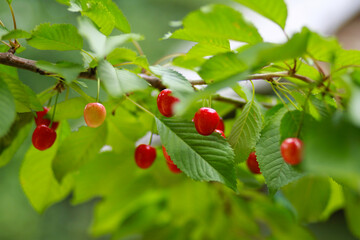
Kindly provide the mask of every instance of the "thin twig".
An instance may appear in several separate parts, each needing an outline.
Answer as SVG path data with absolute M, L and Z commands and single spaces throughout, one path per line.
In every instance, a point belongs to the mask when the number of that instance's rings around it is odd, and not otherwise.
M 13 9 L 10 3 L 8 3 L 11 13 L 14 27 L 14 30 L 18 29 L 17 28 L 15 16 Z
M 175 54 L 171 54 L 163 57 L 158 60 L 153 64 L 156 65 L 157 65 L 166 60 L 169 59 L 180 56 L 184 56 L 186 54 L 182 53 L 173 53 Z

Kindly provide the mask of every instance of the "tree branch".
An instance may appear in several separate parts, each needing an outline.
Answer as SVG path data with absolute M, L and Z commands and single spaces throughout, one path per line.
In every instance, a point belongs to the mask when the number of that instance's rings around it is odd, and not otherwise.
M 6 52 L 4 53 L 0 53 L 0 64 L 6 65 L 18 68 L 27 70 L 44 75 L 53 75 L 53 73 L 47 72 L 42 70 L 36 66 L 36 61 L 28 59 L 23 58 L 16 56 L 10 52 Z M 303 81 L 310 84 L 314 83 L 314 81 L 308 77 L 296 74 L 289 74 L 289 72 L 283 71 L 285 72 L 280 72 L 261 74 L 257 74 L 249 75 L 245 80 L 267 80 L 271 81 L 272 78 L 281 77 L 292 77 Z M 163 85 L 161 80 L 157 77 L 141 73 L 139 76 L 146 80 L 151 86 L 160 90 L 167 88 Z M 96 69 L 90 69 L 86 71 L 79 74 L 79 78 L 89 79 L 96 80 Z M 198 80 L 194 81 L 190 81 L 192 85 L 200 85 L 207 84 L 202 80 Z

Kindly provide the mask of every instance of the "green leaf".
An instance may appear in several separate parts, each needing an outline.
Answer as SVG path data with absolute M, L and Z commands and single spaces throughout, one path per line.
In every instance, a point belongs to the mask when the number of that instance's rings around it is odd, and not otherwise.
M 229 39 L 253 44 L 263 41 L 257 30 L 253 25 L 245 21 L 241 13 L 228 6 L 222 5 L 209 5 L 203 7 L 199 10 L 191 13 L 185 18 L 183 22 L 184 28 L 176 31 L 169 37 L 179 39 L 226 47 Z
M 42 106 L 33 90 L 19 80 L 16 68 L 0 65 L 0 77 L 4 80 L 8 87 L 11 93 L 15 100 L 16 110 L 18 112 L 42 111 Z
M 82 11 L 82 14 L 88 17 L 98 26 L 100 31 L 104 34 L 107 35 L 111 34 L 115 26 L 115 24 L 114 17 L 106 7 L 101 1 L 89 1 L 89 4 L 86 6 L 90 6 L 87 9 Z
M 263 130 L 262 130 L 260 139 L 256 147 L 256 153 L 259 166 L 264 177 L 267 185 L 271 194 L 274 194 L 277 190 L 291 182 L 301 178 L 304 174 L 299 172 L 292 166 L 286 163 L 283 159 L 280 152 L 280 126 L 281 120 L 284 115 L 287 111 L 285 107 L 276 112 L 272 118 L 267 122 Z
M 284 29 L 285 27 L 287 16 L 287 8 L 285 2 L 282 0 L 258 0 L 254 1 L 250 0 L 233 0 L 237 2 L 238 2 L 247 7 L 253 10 L 274 22 Z
M 45 71 L 58 74 L 65 79 L 67 83 L 71 83 L 72 81 L 76 80 L 80 72 L 84 71 L 84 67 L 80 65 L 75 63 L 67 62 L 62 61 L 54 64 L 46 61 L 40 61 L 36 62 L 36 66 L 41 69 Z
M 328 204 L 326 208 L 323 212 L 322 215 L 321 220 L 326 220 L 330 218 L 334 212 L 335 212 L 344 207 L 344 200 L 343 187 L 332 179 L 333 178 L 329 178 L 329 181 L 331 189 L 331 195 L 329 199 Z
M 3 34 L 1 38 L 0 36 L 0 39 L 5 40 L 17 39 L 22 38 L 30 38 L 31 36 L 31 34 L 23 30 L 15 29 L 17 30 L 13 30 L 4 35 Z
M 326 208 L 328 204 L 331 192 L 331 188 L 330 183 L 328 178 L 325 177 L 307 176 L 302 178 L 295 182 L 289 184 L 282 189 L 283 193 L 295 208 L 297 211 L 299 221 L 308 223 L 313 222 L 319 221 L 321 217 L 323 212 Z
M 106 89 L 111 96 L 116 98 L 123 97 L 124 93 L 145 89 L 149 86 L 147 82 L 143 79 L 139 77 L 135 74 L 129 71 L 125 70 L 120 70 L 115 68 L 108 62 L 104 60 L 99 63 L 98 71 L 98 75 L 100 78 Z
M 338 43 L 337 39 L 333 37 L 329 38 L 326 38 L 316 33 L 312 32 L 311 32 L 307 49 L 307 51 L 310 55 L 312 57 L 317 60 L 321 61 L 330 62 L 330 63 L 334 61 L 335 55 L 337 51 L 341 49 L 341 45 Z
M 70 24 L 55 24 L 51 25 L 50 23 L 45 23 L 37 26 L 32 32 L 32 37 L 27 40 L 28 44 L 33 47 L 42 50 L 56 50 L 60 51 L 75 50 L 80 50 L 83 45 L 83 41 L 76 28 L 76 27 Z
M 358 67 L 360 66 L 360 51 L 356 50 L 344 50 L 342 49 L 336 52 L 336 57 L 333 69 L 339 69 L 343 67 L 349 67 L 353 66 Z
M 22 143 L 24 142 L 28 135 L 32 124 L 28 124 L 33 120 L 33 114 L 29 113 L 25 113 L 27 114 L 18 114 L 16 121 L 13 123 L 8 133 L 0 139 L 0 167 L 1 167 L 7 164 L 18 150 Z
M 51 205 L 65 198 L 71 190 L 73 181 L 71 176 L 67 177 L 60 185 L 56 180 L 51 167 L 52 161 L 55 156 L 63 134 L 62 131 L 68 131 L 63 129 L 65 124 L 60 124 L 57 139 L 52 147 L 44 151 L 40 151 L 31 146 L 25 156 L 25 158 L 20 170 L 20 182 L 23 189 L 31 204 L 37 212 L 41 213 Z
M 189 93 L 194 91 L 191 84 L 190 83 L 183 75 L 174 70 L 157 65 L 158 66 L 151 66 L 150 69 L 154 74 L 159 75 L 161 79 L 163 84 L 169 88 L 174 92 L 174 95 L 180 95 L 185 93 Z
M 96 156 L 92 161 L 85 165 L 80 169 L 79 173 L 75 178 L 76 185 L 75 186 L 73 203 L 78 204 L 89 200 L 94 197 L 105 196 L 113 193 L 114 190 L 118 188 L 119 184 L 126 182 L 133 178 L 136 173 L 135 165 L 133 161 L 133 152 L 128 149 L 119 155 L 112 152 L 104 152 L 96 155 Z M 132 144 L 132 148 L 134 148 L 134 144 Z M 125 171 L 124 169 L 129 169 Z
M 58 103 L 56 109 L 56 113 L 54 119 L 54 121 L 62 121 L 68 119 L 74 119 L 78 118 L 83 117 L 84 108 L 88 102 L 87 100 L 81 97 L 76 97 L 78 98 L 72 98 L 68 100 Z M 48 114 L 52 116 L 54 108 L 51 108 Z
M 186 55 L 177 57 L 172 62 L 174 65 L 194 70 L 205 62 L 205 58 L 203 57 L 215 55 L 220 53 L 224 53 L 230 51 L 230 44 L 227 45 L 229 46 L 218 46 L 205 43 L 198 43 L 191 48 Z
M 0 75 L 0 138 L 4 136 L 9 130 L 16 117 L 15 104 L 14 98 L 11 93 L 7 85 L 4 81 Z
M 98 153 L 101 148 L 105 143 L 107 132 L 107 124 L 105 123 L 98 128 L 82 127 L 77 131 L 70 134 L 59 147 L 59 149 L 52 163 L 52 167 L 57 180 L 60 181 L 67 175 L 72 172 L 76 171 L 84 164 L 90 160 Z
M 255 103 L 254 98 L 244 106 L 243 110 L 240 115 L 236 120 L 232 127 L 230 135 L 228 140 L 230 144 L 234 150 L 235 154 L 235 162 L 237 163 L 245 161 L 248 157 L 250 153 L 254 148 L 260 136 L 260 132 L 262 128 L 262 117 L 261 113 L 260 108 L 256 102 Z
M 210 83 L 225 79 L 245 70 L 248 68 L 247 64 L 237 57 L 237 54 L 231 52 L 220 54 L 215 56 L 211 58 L 204 64 L 201 67 L 199 74 L 206 83 Z
M 289 111 L 285 114 L 281 120 L 280 131 L 281 139 L 280 137 L 280 142 L 281 142 L 287 138 L 296 137 L 300 137 L 298 138 L 303 139 L 304 131 L 309 126 L 313 124 L 314 124 L 314 119 L 309 115 L 303 112 L 298 110 L 293 110 L 295 111 Z
M 128 61 L 132 62 L 136 59 L 137 55 L 138 54 L 134 51 L 126 48 L 115 48 L 112 52 L 108 54 L 106 60 L 110 62 L 113 66 L 114 65 Z
M 349 228 L 354 235 L 358 238 L 360 238 L 360 230 L 358 226 L 359 226 L 360 222 L 360 193 L 358 192 L 351 191 L 350 189 L 344 188 L 345 204 L 345 214 L 348 225 Z
M 142 40 L 143 38 L 141 35 L 132 33 L 127 34 L 123 34 L 115 36 L 107 37 L 103 34 L 97 30 L 97 29 L 89 19 L 85 17 L 78 18 L 79 28 L 79 32 L 83 37 L 87 39 L 91 49 L 97 56 L 100 59 L 104 58 L 105 56 L 109 54 L 116 48 L 131 40 Z
M 200 135 L 196 130 L 192 122 L 183 121 L 175 119 L 160 119 L 156 118 L 156 123 L 162 142 L 171 158 L 174 162 L 183 172 L 194 180 L 207 181 L 217 181 L 225 184 L 232 189 L 236 191 L 236 179 L 233 159 L 234 155 L 230 146 L 224 138 L 218 134 L 214 133 L 212 135 L 206 136 Z
M 7 4 L 11 4 L 13 0 L 5 0 L 9 3 Z
M 330 118 L 325 119 L 320 122 L 308 126 L 304 134 L 304 142 L 305 143 L 303 167 L 307 170 L 315 173 L 324 174 L 334 178 L 335 180 L 357 190 L 360 182 L 360 167 L 359 163 L 360 149 L 358 146 L 360 145 L 360 128 L 356 127 L 349 123 L 345 116 L 338 112 Z
M 130 26 L 127 20 L 122 12 L 114 2 L 110 0 L 80 0 L 80 3 L 72 2 L 70 10 L 73 11 L 81 11 L 82 15 L 84 15 L 88 17 L 99 27 L 100 31 L 106 35 L 108 35 L 112 32 L 114 27 L 117 28 L 125 33 L 130 33 Z
M 204 80 L 209 83 L 224 80 L 228 81 L 233 84 L 235 83 L 231 80 L 227 80 L 229 78 L 246 70 L 250 70 L 255 71 L 271 63 L 299 57 L 303 56 L 306 52 L 307 44 L 310 34 L 308 30 L 304 28 L 301 33 L 296 34 L 287 42 L 283 44 L 260 43 L 253 46 L 246 46 L 238 49 L 238 53 L 227 53 L 216 55 L 205 62 L 201 67 L 199 73 Z M 242 78 L 237 78 L 238 82 Z

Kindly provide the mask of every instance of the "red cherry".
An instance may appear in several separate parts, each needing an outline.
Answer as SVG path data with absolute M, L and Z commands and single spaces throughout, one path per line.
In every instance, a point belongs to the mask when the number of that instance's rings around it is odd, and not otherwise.
M 42 125 L 50 126 L 51 120 L 49 118 L 45 118 L 49 110 L 49 108 L 45 107 L 42 108 L 45 110 L 37 112 L 36 111 L 37 117 L 34 118 L 37 126 Z M 59 122 L 53 122 L 52 126 L 51 128 L 55 130 L 56 130 L 59 124 Z
M 163 153 L 166 160 L 167 165 L 171 172 L 172 171 L 174 173 L 179 173 L 183 172 L 175 165 L 177 164 L 174 164 L 167 152 L 164 146 L 162 146 Z
M 223 119 L 220 117 L 220 120 L 216 128 L 217 129 L 222 131 L 223 133 L 225 128 Z
M 299 164 L 302 160 L 302 154 L 303 144 L 301 140 L 297 138 L 288 138 L 284 140 L 281 145 L 281 153 L 284 160 L 289 164 L 294 165 Z
M 261 173 L 255 152 L 251 152 L 249 155 L 249 156 L 246 162 L 248 167 L 252 173 L 256 174 L 260 174 Z
M 169 162 L 173 164 L 174 164 L 167 152 L 164 146 L 162 146 L 163 154 L 167 162 Z
M 195 127 L 198 133 L 202 135 L 210 135 L 216 128 L 220 120 L 219 116 L 215 110 L 211 108 L 203 107 L 198 110 L 195 114 L 194 119 Z
M 162 115 L 166 117 L 170 117 L 174 115 L 173 111 L 173 107 L 176 102 L 179 102 L 179 99 L 171 95 L 172 91 L 169 89 L 163 89 L 159 94 L 157 98 L 157 104 L 159 111 Z
M 42 151 L 47 149 L 51 147 L 54 143 L 56 139 L 56 135 L 57 137 L 55 130 L 45 125 L 40 125 L 38 126 L 37 126 L 33 133 L 32 138 L 32 142 L 34 147 Z
M 101 126 L 104 121 L 106 117 L 106 110 L 104 106 L 100 103 L 94 102 L 95 103 L 90 103 L 85 106 L 84 113 L 84 117 L 86 124 L 90 127 L 95 128 Z
M 215 132 L 219 133 L 219 134 L 225 138 L 226 138 L 226 137 L 223 131 L 218 129 L 215 129 Z
M 168 167 L 170 170 L 172 172 L 176 174 L 178 174 L 182 172 L 176 165 L 169 162 L 166 162 L 168 166 Z
M 138 166 L 143 169 L 149 168 L 153 163 L 156 157 L 156 152 L 155 148 L 149 145 L 143 144 L 142 144 L 138 146 L 135 151 L 135 161 Z

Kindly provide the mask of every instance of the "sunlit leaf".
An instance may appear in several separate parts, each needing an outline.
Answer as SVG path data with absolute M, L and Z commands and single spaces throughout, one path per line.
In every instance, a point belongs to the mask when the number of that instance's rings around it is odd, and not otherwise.
M 4 81 L 0 75 L 0 137 L 3 137 L 9 130 L 16 117 L 15 104 L 14 98 L 11 93 L 7 85 Z
M 255 11 L 278 24 L 280 27 L 284 29 L 287 17 L 287 8 L 285 2 L 282 0 L 258 0 L 254 1 L 250 0 L 233 0 L 237 2 L 238 2 L 247 7 Z
M 60 185 L 57 181 L 51 168 L 53 159 L 56 155 L 61 140 L 62 130 L 63 126 L 59 126 L 57 139 L 52 147 L 44 151 L 40 151 L 32 146 L 30 148 L 26 154 L 25 158 L 20 170 L 20 182 L 23 189 L 35 210 L 41 213 L 51 205 L 63 199 L 68 194 L 72 187 L 73 180 L 71 176 L 68 176 Z
M 298 218 L 301 222 L 315 222 L 319 220 L 323 212 L 326 208 L 330 197 L 331 191 L 329 179 L 324 177 L 307 176 L 295 182 L 289 184 L 282 189 L 283 193 L 292 204 L 295 208 L 297 210 Z
M 218 134 L 214 133 L 212 135 L 206 136 L 200 135 L 196 130 L 193 123 L 190 121 L 181 121 L 174 119 L 160 119 L 156 118 L 156 122 L 162 143 L 173 161 L 183 172 L 194 180 L 207 181 L 217 181 L 225 184 L 232 189 L 236 189 L 236 182 L 233 158 L 233 152 L 230 146 L 224 138 Z
M 56 179 L 60 181 L 64 179 L 70 173 L 78 170 L 81 166 L 87 162 L 96 155 L 104 144 L 106 139 L 107 131 L 107 125 L 105 122 L 103 125 L 97 128 L 83 127 L 77 131 L 70 134 L 59 147 L 55 157 L 52 163 L 52 168 L 54 172 Z
M 83 41 L 76 28 L 76 27 L 70 24 L 55 24 L 51 25 L 50 23 L 45 23 L 37 26 L 32 32 L 32 37 L 27 40 L 28 44 L 33 47 L 42 50 L 56 50 L 60 51 L 73 50 L 81 50 L 83 43 Z
M 176 31 L 169 37 L 179 39 L 220 46 L 225 46 L 229 44 L 225 41 L 228 39 L 251 43 L 252 44 L 263 41 L 257 30 L 253 25 L 245 21 L 240 12 L 238 12 L 232 8 L 224 5 L 210 5 L 202 7 L 200 10 L 190 13 L 183 21 L 184 28 Z
M 242 112 L 233 125 L 229 138 L 229 142 L 234 150 L 235 154 L 235 160 L 237 163 L 245 161 L 248 157 L 250 153 L 254 148 L 260 136 L 260 132 L 262 127 L 262 118 L 261 114 L 260 109 L 257 103 L 253 99 L 245 105 Z

